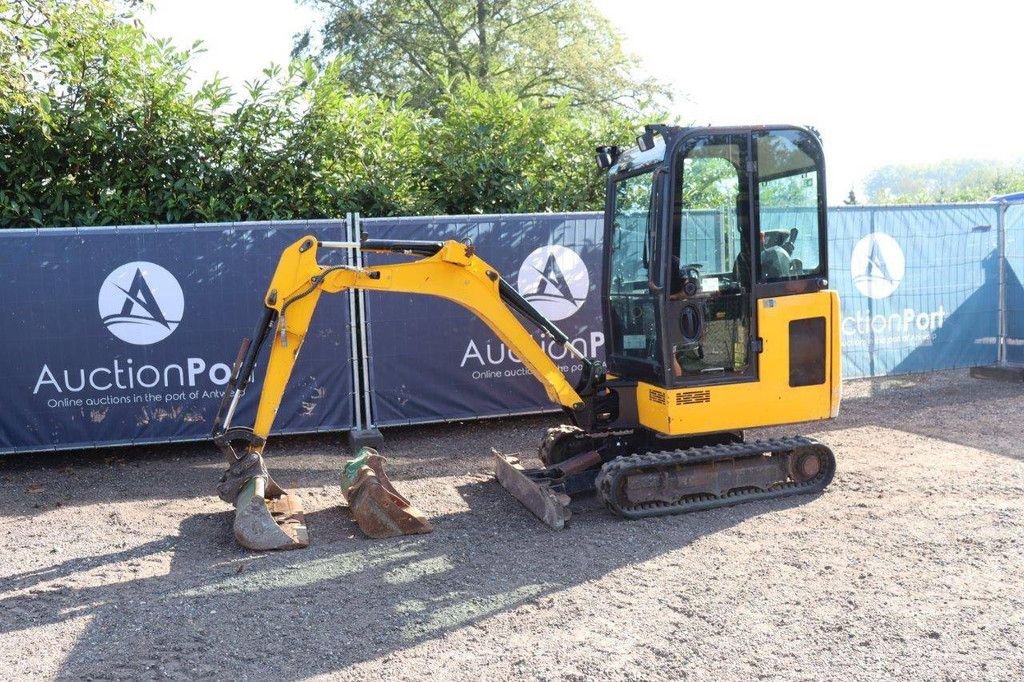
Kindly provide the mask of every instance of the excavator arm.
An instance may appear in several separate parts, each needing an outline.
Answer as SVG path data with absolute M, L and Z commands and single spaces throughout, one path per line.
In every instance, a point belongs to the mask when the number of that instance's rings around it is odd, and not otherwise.
M 354 242 L 322 242 L 307 235 L 284 250 L 264 299 L 265 309 L 251 339 L 244 339 L 214 425 L 214 440 L 226 454 L 229 467 L 218 487 L 221 498 L 236 505 L 235 535 L 243 545 L 257 549 L 300 547 L 308 543 L 297 502 L 271 479 L 261 456 L 321 294 L 357 289 L 431 295 L 451 300 L 475 314 L 515 353 L 544 388 L 549 399 L 574 415 L 585 409 L 583 394 L 590 394 L 604 372 L 570 343 L 568 337 L 540 313 L 467 245 L 453 241 L 431 242 L 365 240 L 359 244 L 363 251 L 405 254 L 417 260 L 365 268 L 345 265 L 321 265 L 317 259 L 319 248 L 355 248 Z M 409 503 L 397 493 L 384 476 L 379 455 L 363 452 L 346 466 L 343 487 L 354 511 L 355 486 L 365 465 L 380 483 L 372 482 L 380 499 L 400 509 L 381 512 L 381 504 L 368 504 L 366 517 L 390 516 L 379 535 L 427 531 L 429 526 Z M 574 388 L 512 311 L 535 323 L 583 363 L 584 371 L 580 386 Z M 272 344 L 253 428 L 231 426 L 240 396 L 250 381 L 260 349 L 268 340 Z

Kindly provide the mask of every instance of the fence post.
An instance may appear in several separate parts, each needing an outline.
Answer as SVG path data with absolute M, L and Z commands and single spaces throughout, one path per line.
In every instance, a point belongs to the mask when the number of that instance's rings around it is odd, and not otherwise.
M 381 448 L 383 444 L 383 436 L 373 422 L 370 388 L 370 375 L 368 365 L 368 345 L 366 325 L 365 291 L 353 288 L 349 293 L 353 324 L 353 360 L 356 391 L 354 397 L 356 405 L 357 425 L 348 435 L 348 443 L 354 454 L 362 447 L 367 446 Z M 357 244 L 356 248 L 350 250 L 351 265 L 358 268 L 364 267 L 363 253 L 359 245 L 362 239 L 361 215 L 357 212 L 350 214 L 350 239 Z
M 1007 354 L 1006 350 L 1007 336 L 1007 278 L 1006 271 L 1007 255 L 1006 222 L 1005 218 L 1009 202 L 1003 200 L 998 203 L 997 216 L 997 243 L 998 265 L 998 319 L 997 342 L 997 364 L 1001 367 L 1007 366 Z
M 359 324 L 354 290 L 350 291 L 348 296 L 349 308 L 349 326 L 352 378 L 352 389 L 354 416 L 354 430 L 359 431 L 363 429 L 363 421 L 362 404 L 360 400 L 360 385 L 359 348 L 357 326 Z M 352 213 L 347 213 L 345 219 L 346 232 L 344 241 L 358 241 L 358 237 L 354 231 L 354 221 Z M 346 266 L 356 267 L 355 253 L 354 249 L 346 249 Z
M 1024 380 L 1024 368 L 1009 363 L 1007 350 L 1009 330 L 1008 325 L 1008 288 L 1007 284 L 1008 246 L 1006 216 L 1010 203 L 1006 198 L 999 198 L 996 205 L 997 215 L 997 287 L 997 356 L 995 364 L 971 367 L 970 376 L 977 378 L 1019 382 Z

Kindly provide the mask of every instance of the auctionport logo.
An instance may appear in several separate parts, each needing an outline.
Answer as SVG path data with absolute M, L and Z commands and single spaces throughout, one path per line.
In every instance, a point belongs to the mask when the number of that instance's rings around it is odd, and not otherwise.
M 98 308 L 103 323 L 114 336 L 128 343 L 136 345 L 149 345 L 167 338 L 178 326 L 182 318 L 184 307 L 184 295 L 179 283 L 168 270 L 151 262 L 137 261 L 124 264 L 114 270 L 106 277 L 99 291 Z
M 537 308 L 539 312 L 552 321 L 568 318 L 580 309 L 585 301 L 589 290 L 589 274 L 583 261 L 575 251 L 559 245 L 549 245 L 534 250 L 524 261 L 518 273 L 517 288 L 524 298 Z
M 854 247 L 851 258 L 851 271 L 854 283 L 861 294 L 873 299 L 883 299 L 892 295 L 900 285 L 905 274 L 905 257 L 899 243 L 889 235 L 881 232 L 873 232 L 860 240 Z

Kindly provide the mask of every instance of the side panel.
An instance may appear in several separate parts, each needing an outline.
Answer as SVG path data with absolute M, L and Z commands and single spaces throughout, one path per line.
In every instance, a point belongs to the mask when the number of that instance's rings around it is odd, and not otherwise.
M 763 348 L 760 358 L 760 377 L 758 381 L 718 385 L 711 384 L 697 388 L 666 391 L 650 384 L 640 383 L 637 388 L 639 419 L 643 426 L 667 435 L 685 435 L 770 426 L 832 418 L 838 408 L 839 337 L 837 331 L 838 295 L 832 290 L 758 300 L 758 327 Z M 790 349 L 791 322 L 824 317 L 825 347 L 821 356 L 823 381 L 815 385 L 791 386 Z

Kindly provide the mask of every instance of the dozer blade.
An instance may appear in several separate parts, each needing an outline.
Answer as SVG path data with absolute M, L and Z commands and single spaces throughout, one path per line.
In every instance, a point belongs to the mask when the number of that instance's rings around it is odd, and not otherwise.
M 425 515 L 394 488 L 384 471 L 383 466 L 386 459 L 369 446 L 360 449 L 355 458 L 347 462 L 341 476 L 342 492 L 360 529 L 370 538 L 385 538 L 403 535 L 428 533 L 433 530 Z
M 233 528 L 236 540 L 244 547 L 255 550 L 282 550 L 303 548 L 309 545 L 308 533 L 304 521 L 303 509 L 297 496 L 286 493 L 269 478 L 257 477 L 250 480 L 243 488 L 236 500 L 236 510 Z
M 503 455 L 492 448 L 496 477 L 503 487 L 507 490 L 538 518 L 553 529 L 562 529 L 571 516 L 571 511 L 567 508 L 571 498 L 564 493 L 553 490 L 548 482 L 534 479 L 529 477 L 517 458 Z

